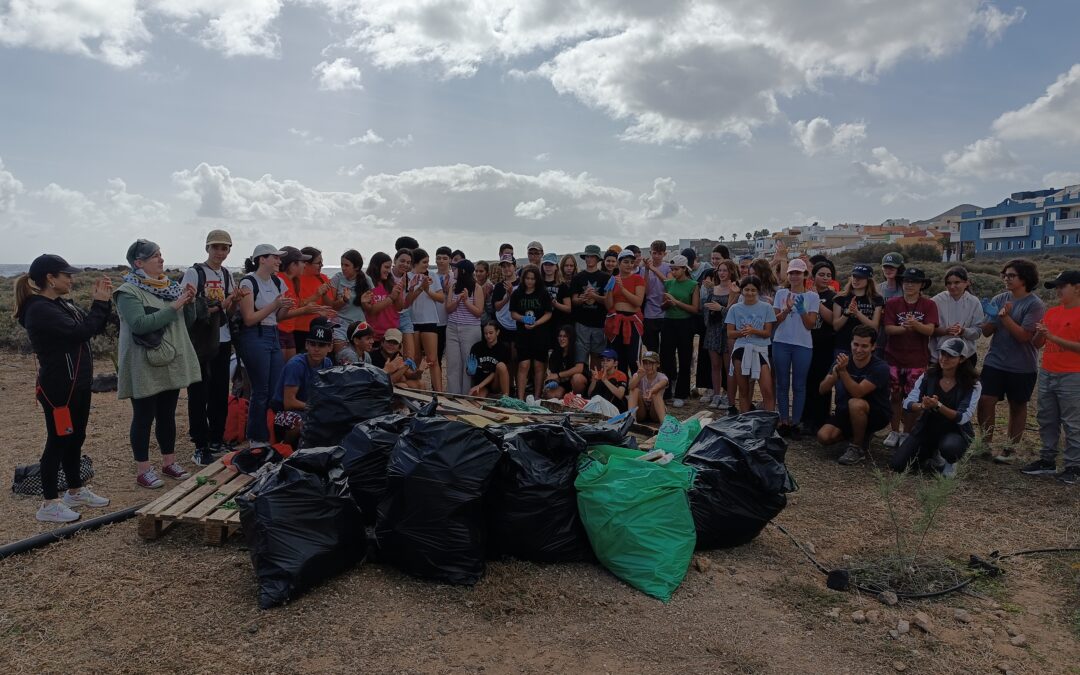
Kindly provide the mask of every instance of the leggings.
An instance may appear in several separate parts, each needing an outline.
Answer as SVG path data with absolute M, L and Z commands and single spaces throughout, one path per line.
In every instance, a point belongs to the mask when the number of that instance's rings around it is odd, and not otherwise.
M 640 337 L 636 330 L 631 330 L 630 340 L 629 344 L 624 343 L 622 334 L 618 335 L 614 340 L 609 342 L 609 347 L 615 350 L 618 354 L 617 361 L 619 370 L 630 375 L 636 374 L 639 353 Z
M 149 445 L 152 426 L 162 455 L 172 455 L 175 451 L 176 430 L 175 415 L 180 389 L 162 391 L 146 398 L 131 399 L 133 411 L 133 415 L 130 430 L 130 441 L 136 462 L 149 462 Z
M 190 439 L 196 448 L 204 448 L 211 444 L 222 444 L 227 414 L 230 383 L 231 342 L 220 343 L 218 354 L 213 358 L 201 363 L 202 381 L 188 385 L 188 410 Z
M 954 427 L 955 430 L 942 432 L 941 428 L 929 428 L 933 425 L 925 425 L 924 429 L 917 434 L 912 432 L 894 452 L 890 460 L 890 467 L 897 472 L 902 472 L 912 463 L 918 460 L 933 457 L 935 449 L 947 463 L 954 463 L 962 457 L 970 443 L 970 438 Z
M 43 407 L 46 421 L 47 438 L 40 461 L 40 473 L 44 497 L 48 501 L 58 497 L 57 483 L 58 471 L 62 465 L 67 480 L 68 488 L 75 489 L 81 487 L 80 470 L 81 450 L 85 440 L 91 400 L 91 391 L 89 386 L 75 388 L 68 404 L 72 421 L 73 433 L 63 436 L 57 435 L 53 415 L 53 408 L 39 397 Z

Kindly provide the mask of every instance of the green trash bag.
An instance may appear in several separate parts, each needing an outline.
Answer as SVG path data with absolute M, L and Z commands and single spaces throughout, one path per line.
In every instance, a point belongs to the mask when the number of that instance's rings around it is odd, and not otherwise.
M 595 554 L 602 564 L 616 576 L 647 594 L 667 602 L 685 577 L 696 543 L 696 533 L 687 495 L 695 473 L 694 469 L 677 462 L 661 465 L 636 459 L 643 454 L 640 450 L 603 445 L 592 446 L 579 462 L 579 474 L 575 482 L 580 516 Z
M 659 430 L 656 442 L 654 447 L 674 455 L 676 461 L 681 462 L 693 442 L 701 431 L 701 425 L 699 419 L 692 419 L 685 423 L 681 422 L 673 416 L 667 415 L 664 420 Z

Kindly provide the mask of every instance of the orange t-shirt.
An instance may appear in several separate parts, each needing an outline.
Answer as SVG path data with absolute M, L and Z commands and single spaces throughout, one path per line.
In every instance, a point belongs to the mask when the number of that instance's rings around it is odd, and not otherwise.
M 633 296 L 638 288 L 646 285 L 646 280 L 640 275 L 636 274 L 632 274 L 622 280 L 622 288 L 616 285 L 613 292 L 613 303 L 626 302 L 632 305 L 626 298 L 628 295 Z M 641 314 L 641 309 L 640 305 L 636 313 Z
M 283 296 L 293 299 L 298 307 L 300 303 L 293 280 L 280 271 L 277 275 L 283 283 L 284 292 Z M 277 324 L 279 331 L 289 333 L 296 330 L 296 318 L 290 319 L 279 319 Z
M 1042 320 L 1051 334 L 1072 342 L 1080 342 L 1080 306 L 1070 309 L 1058 305 L 1048 309 Z M 1050 372 L 1067 373 L 1080 372 L 1080 353 L 1067 350 L 1047 339 L 1043 348 L 1042 368 Z
M 300 299 L 298 305 L 305 300 L 317 295 L 319 286 L 325 283 L 329 285 L 329 279 L 323 274 L 306 274 L 300 275 Z M 314 314 L 304 314 L 293 319 L 293 330 L 302 331 L 308 331 L 312 320 L 318 315 Z M 323 297 L 316 300 L 316 304 L 327 304 L 329 300 L 334 299 L 334 292 L 331 287 Z

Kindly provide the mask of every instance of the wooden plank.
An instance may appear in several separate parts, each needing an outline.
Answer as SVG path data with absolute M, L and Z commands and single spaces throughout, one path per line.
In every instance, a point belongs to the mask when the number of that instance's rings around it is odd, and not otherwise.
M 217 473 L 207 477 L 207 483 L 196 487 L 166 509 L 161 511 L 157 515 L 163 518 L 177 518 L 206 497 L 218 490 L 219 486 L 232 477 L 233 473 L 231 469 L 222 465 Z
M 198 487 L 198 477 L 210 478 L 226 467 L 219 460 L 207 466 L 158 498 L 137 511 L 137 515 L 156 514 L 166 509 L 185 496 L 192 490 Z
M 452 395 L 447 395 L 439 394 L 438 404 L 440 408 L 444 408 L 468 414 L 474 414 L 489 418 L 495 421 L 503 421 L 502 416 L 485 411 L 474 406 L 453 400 Z M 432 400 L 431 394 L 425 394 L 409 389 L 395 387 L 395 394 L 408 398 L 426 403 Z
M 238 493 L 253 480 L 252 476 L 236 472 L 224 485 L 219 485 L 217 490 L 182 514 L 181 519 L 185 521 L 201 522 L 204 517 Z
M 142 539 L 150 541 L 160 538 L 172 525 L 173 521 L 163 521 L 156 516 L 152 515 L 141 515 L 138 522 L 137 533 Z
M 208 514 L 203 520 L 203 522 L 222 523 L 228 520 L 231 516 L 236 515 L 236 522 L 239 522 L 239 509 L 227 509 L 218 507 L 218 509 Z

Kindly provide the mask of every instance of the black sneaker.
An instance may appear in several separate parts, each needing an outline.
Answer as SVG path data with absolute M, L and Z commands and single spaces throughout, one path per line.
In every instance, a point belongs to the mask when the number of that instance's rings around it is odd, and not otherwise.
M 1057 474 L 1056 478 L 1063 483 L 1067 485 L 1074 485 L 1080 482 L 1080 466 L 1071 466 L 1065 468 L 1061 473 Z
M 840 465 L 848 466 L 857 464 L 863 460 L 866 454 L 862 448 L 855 444 L 849 444 L 846 451 L 843 453 L 837 461 Z
M 1021 469 L 1021 472 L 1027 475 L 1051 475 L 1056 473 L 1056 463 L 1048 460 L 1040 459 L 1028 464 Z
M 218 460 L 216 458 L 209 448 L 198 448 L 193 455 L 192 458 L 193 463 L 199 466 L 207 466 Z
M 739 414 L 739 410 L 734 406 L 729 406 L 727 410 L 727 415 L 731 416 L 735 416 Z

